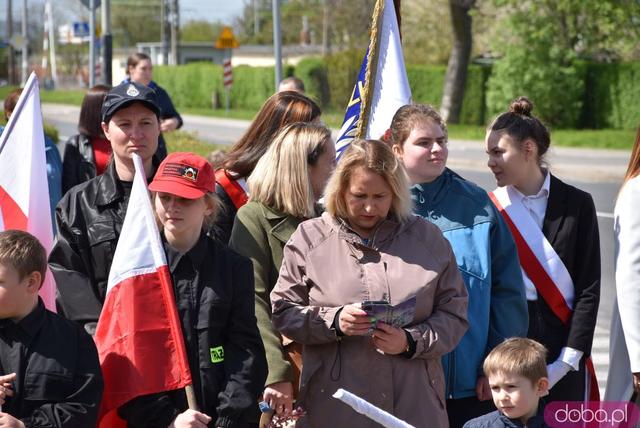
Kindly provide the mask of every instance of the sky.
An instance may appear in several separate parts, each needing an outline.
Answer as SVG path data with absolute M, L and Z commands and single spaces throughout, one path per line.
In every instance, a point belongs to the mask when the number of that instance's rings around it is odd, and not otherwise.
M 225 24 L 232 24 L 233 17 L 240 15 L 245 3 L 251 0 L 179 0 L 181 19 L 183 23 L 190 20 L 203 19 L 210 21 L 220 21 Z M 66 0 L 64 5 L 66 8 L 69 3 L 77 5 L 77 9 L 68 10 L 67 13 L 73 17 L 76 13 L 79 14 L 86 10 L 79 0 Z M 14 20 L 19 20 L 21 15 L 22 5 L 24 0 L 13 0 L 12 4 Z M 0 21 L 5 23 L 6 17 L 8 0 L 0 0 Z M 28 10 L 35 4 L 43 4 L 44 0 L 27 0 Z M 111 4 L 122 3 L 126 3 L 128 0 L 111 0 Z M 56 3 L 61 4 L 60 0 L 53 0 L 53 8 L 56 9 Z

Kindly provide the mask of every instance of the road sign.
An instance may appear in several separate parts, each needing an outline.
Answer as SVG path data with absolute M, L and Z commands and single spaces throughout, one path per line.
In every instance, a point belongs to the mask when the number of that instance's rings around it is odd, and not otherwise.
M 222 31 L 218 39 L 215 44 L 216 49 L 223 49 L 238 48 L 239 44 L 235 38 L 231 28 L 227 26 L 225 26 Z
M 232 85 L 233 81 L 232 70 L 231 59 L 228 58 L 224 60 L 223 65 L 223 81 L 225 88 L 230 88 Z
M 90 27 L 88 22 L 73 22 L 72 27 L 72 37 L 84 38 L 90 36 Z
M 86 8 L 89 9 L 90 9 L 90 0 L 81 0 L 81 1 Z M 94 9 L 96 9 L 100 6 L 101 2 L 100 0 L 94 0 Z

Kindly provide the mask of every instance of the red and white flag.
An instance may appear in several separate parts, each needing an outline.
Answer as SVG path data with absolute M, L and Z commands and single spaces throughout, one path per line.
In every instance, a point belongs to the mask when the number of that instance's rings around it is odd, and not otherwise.
M 0 138 L 0 230 L 18 229 L 29 232 L 37 238 L 49 254 L 53 244 L 53 237 L 47 174 L 43 125 L 37 76 L 33 72 L 28 79 L 16 106 Z M 48 310 L 55 311 L 55 281 L 48 269 L 40 294 Z
M 118 427 L 117 408 L 137 396 L 182 388 L 191 384 L 191 377 L 170 275 L 148 192 L 142 162 L 138 154 L 132 154 L 136 171 L 127 211 L 109 275 L 106 299 L 97 326 L 95 338 L 104 380 L 104 392 L 100 413 L 100 427 Z

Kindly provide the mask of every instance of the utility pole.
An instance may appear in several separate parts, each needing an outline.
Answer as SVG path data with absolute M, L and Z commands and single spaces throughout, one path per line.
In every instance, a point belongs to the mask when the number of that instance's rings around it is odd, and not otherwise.
M 275 68 L 275 91 L 277 91 L 279 83 L 282 79 L 282 63 L 281 40 L 280 10 L 280 0 L 272 0 L 273 18 L 273 36 L 274 50 Z
M 102 30 L 101 40 L 102 52 L 102 80 L 105 85 L 112 86 L 112 36 L 111 31 L 110 0 L 102 0 L 102 14 L 101 18 Z
M 13 47 L 10 42 L 7 50 L 8 58 L 8 80 L 10 85 L 14 85 L 16 80 L 15 76 L 14 51 Z M 7 41 L 10 41 L 13 35 L 13 27 L 12 4 L 12 0 L 7 0 L 7 22 L 6 35 Z
M 47 71 L 49 62 L 48 61 L 50 55 L 51 63 L 51 79 L 53 88 L 57 81 L 57 66 L 55 48 L 55 36 L 51 0 L 46 0 L 45 5 L 44 29 L 43 42 L 43 51 L 42 68 Z
M 90 0 L 89 3 L 89 16 L 90 14 L 89 29 L 90 36 L 89 43 L 89 88 L 93 87 L 95 84 L 95 43 L 95 34 L 96 30 L 95 15 L 95 0 Z
M 179 0 L 170 0 L 171 8 L 171 52 L 170 65 L 178 65 L 178 42 L 179 20 Z
M 161 31 L 162 53 L 162 60 L 161 65 L 168 65 L 169 47 L 169 42 L 168 35 L 169 37 L 168 24 L 169 22 L 167 10 L 167 0 L 161 0 Z
M 329 33 L 330 29 L 329 22 L 329 0 L 323 0 L 323 14 L 322 37 L 322 56 L 326 56 L 330 54 L 330 37 Z
M 261 0 L 253 0 L 253 8 L 254 28 L 254 36 L 257 36 L 260 31 L 259 9 L 259 1 Z
M 27 79 L 28 63 L 28 48 L 27 25 L 27 0 L 23 0 L 22 5 L 22 35 L 24 39 L 23 43 L 22 52 L 22 64 L 21 85 L 25 84 Z

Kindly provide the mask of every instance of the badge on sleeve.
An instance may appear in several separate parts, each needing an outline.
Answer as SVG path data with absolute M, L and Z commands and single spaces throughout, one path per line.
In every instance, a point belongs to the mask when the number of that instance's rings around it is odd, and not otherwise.
M 220 363 L 224 361 L 224 351 L 222 346 L 220 346 L 216 347 L 210 348 L 210 354 L 212 363 Z

